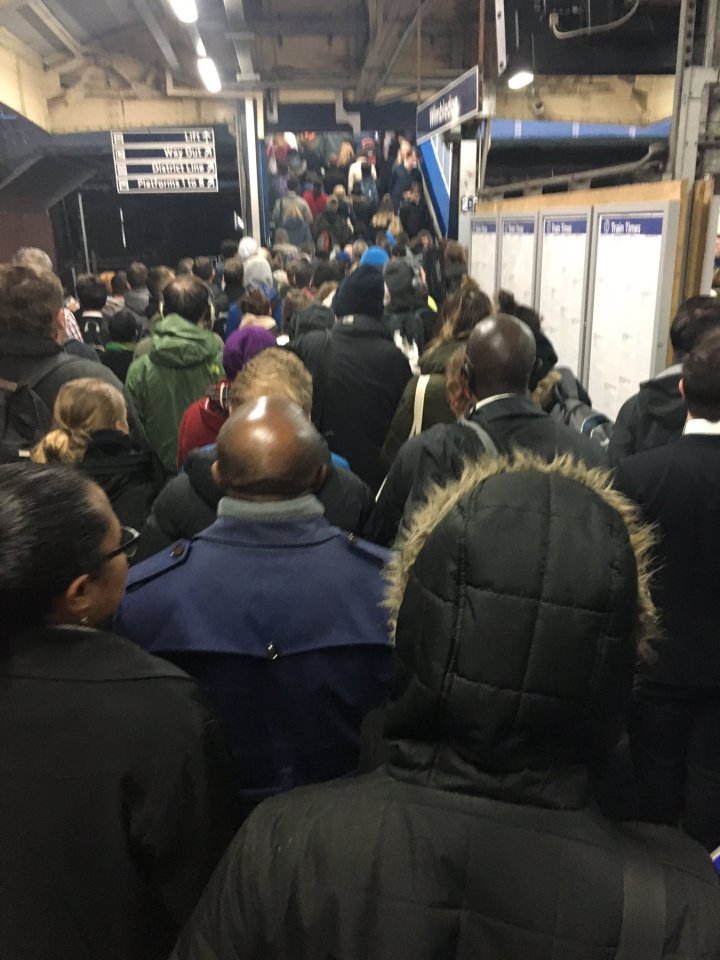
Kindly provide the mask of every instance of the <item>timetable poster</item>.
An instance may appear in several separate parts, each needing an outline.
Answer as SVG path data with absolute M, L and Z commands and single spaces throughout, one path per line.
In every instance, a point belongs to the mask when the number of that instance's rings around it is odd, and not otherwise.
M 664 216 L 661 212 L 600 215 L 598 224 L 589 379 L 588 388 L 594 407 L 614 419 L 623 403 L 637 391 L 639 384 L 653 375 L 656 349 L 656 317 L 659 285 L 661 280 Z
M 504 219 L 502 223 L 502 244 L 500 278 L 500 288 L 511 292 L 518 304 L 533 305 L 534 260 L 536 233 L 536 217 Z
M 546 217 L 542 223 L 542 251 L 541 255 L 539 307 L 544 331 L 551 341 L 558 355 L 560 365 L 569 367 L 575 374 L 579 375 L 584 321 L 583 302 L 589 231 L 589 214 Z
M 493 219 L 473 219 L 471 226 L 471 252 L 470 275 L 487 295 L 494 298 L 496 294 L 497 244 L 497 221 Z

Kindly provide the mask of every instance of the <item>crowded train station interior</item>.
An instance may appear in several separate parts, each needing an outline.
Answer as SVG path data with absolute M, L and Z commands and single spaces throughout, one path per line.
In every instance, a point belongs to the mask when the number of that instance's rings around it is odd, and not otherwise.
M 345 0 L 331 8 L 318 0 L 0 0 L 0 960 L 720 960 L 720 9 L 714 0 Z

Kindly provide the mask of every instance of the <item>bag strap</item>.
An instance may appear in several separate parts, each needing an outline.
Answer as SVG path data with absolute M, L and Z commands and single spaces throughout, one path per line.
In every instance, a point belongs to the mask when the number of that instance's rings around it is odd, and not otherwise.
M 332 347 L 332 330 L 325 330 L 325 342 L 321 352 L 320 361 L 315 374 L 314 383 L 314 389 L 317 397 L 319 393 L 319 400 L 316 407 L 316 417 L 317 421 L 315 425 L 319 432 L 324 435 L 323 424 L 325 413 L 329 382 Z
M 412 426 L 409 435 L 410 438 L 417 436 L 422 432 L 422 427 L 425 396 L 428 384 L 430 380 L 430 375 L 425 375 L 419 376 L 416 387 L 414 402 L 414 416 Z
M 481 440 L 485 453 L 491 457 L 498 457 L 510 451 L 503 449 L 503 444 L 496 440 L 486 427 L 475 420 L 462 417 L 456 422 L 473 431 Z
M 665 879 L 662 865 L 649 856 L 640 844 L 636 842 L 634 854 L 623 862 L 623 916 L 620 934 L 620 940 L 616 960 L 662 960 L 664 950 L 666 922 L 666 902 Z
M 570 369 L 566 367 L 558 367 L 557 370 L 561 377 L 561 381 L 558 385 L 562 392 L 564 398 L 570 400 L 579 400 L 579 393 L 576 378 Z

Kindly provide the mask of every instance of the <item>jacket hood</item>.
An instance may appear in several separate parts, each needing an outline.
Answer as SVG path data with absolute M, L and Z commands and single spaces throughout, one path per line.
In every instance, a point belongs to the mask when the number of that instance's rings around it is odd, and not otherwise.
M 329 330 L 333 328 L 335 324 L 335 316 L 332 310 L 328 307 L 321 303 L 314 302 L 296 315 L 293 319 L 293 324 L 292 337 L 297 336 L 315 330 Z
M 687 416 L 687 408 L 684 400 L 679 391 L 679 384 L 681 377 L 681 369 L 670 368 L 670 370 L 653 379 L 641 384 L 638 396 L 638 404 L 642 414 L 656 421 L 672 432 L 681 432 Z
M 214 445 L 212 448 L 193 451 L 189 453 L 184 465 L 184 471 L 188 477 L 190 484 L 200 498 L 210 507 L 215 510 L 222 496 L 221 491 L 215 483 L 212 474 L 212 465 L 217 458 L 217 449 Z
M 433 346 L 424 353 L 419 362 L 419 366 L 421 374 L 438 374 L 445 375 L 447 364 L 453 355 L 458 349 L 466 347 L 467 341 L 467 337 L 463 340 L 443 340 Z
M 624 729 L 638 651 L 648 652 L 656 618 L 648 587 L 651 533 L 637 522 L 635 508 L 612 488 L 609 473 L 588 469 L 566 456 L 548 464 L 532 454 L 518 453 L 514 459 L 483 460 L 467 466 L 460 480 L 444 489 L 435 488 L 416 515 L 390 567 L 389 607 L 394 620 L 397 656 L 407 672 L 407 687 L 387 712 L 385 734 L 395 746 L 393 765 L 405 778 L 511 801 L 575 809 L 587 803 L 588 767 L 615 746 Z
M 183 369 L 204 365 L 214 366 L 215 371 L 218 375 L 222 372 L 217 361 L 219 352 L 218 341 L 211 332 L 191 323 L 178 315 L 172 313 L 156 324 L 152 335 L 149 356 L 153 363 L 166 368 Z

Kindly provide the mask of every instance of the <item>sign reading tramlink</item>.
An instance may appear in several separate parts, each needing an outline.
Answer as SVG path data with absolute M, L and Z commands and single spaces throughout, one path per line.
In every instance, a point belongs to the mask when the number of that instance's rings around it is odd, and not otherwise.
M 171 128 L 136 131 L 112 131 L 111 137 L 117 192 L 121 194 L 218 193 L 218 174 L 214 130 L 203 128 Z
M 478 115 L 480 109 L 479 86 L 479 68 L 475 66 L 420 105 L 417 109 L 417 143 L 420 144 L 438 134 L 458 126 L 470 118 Z

